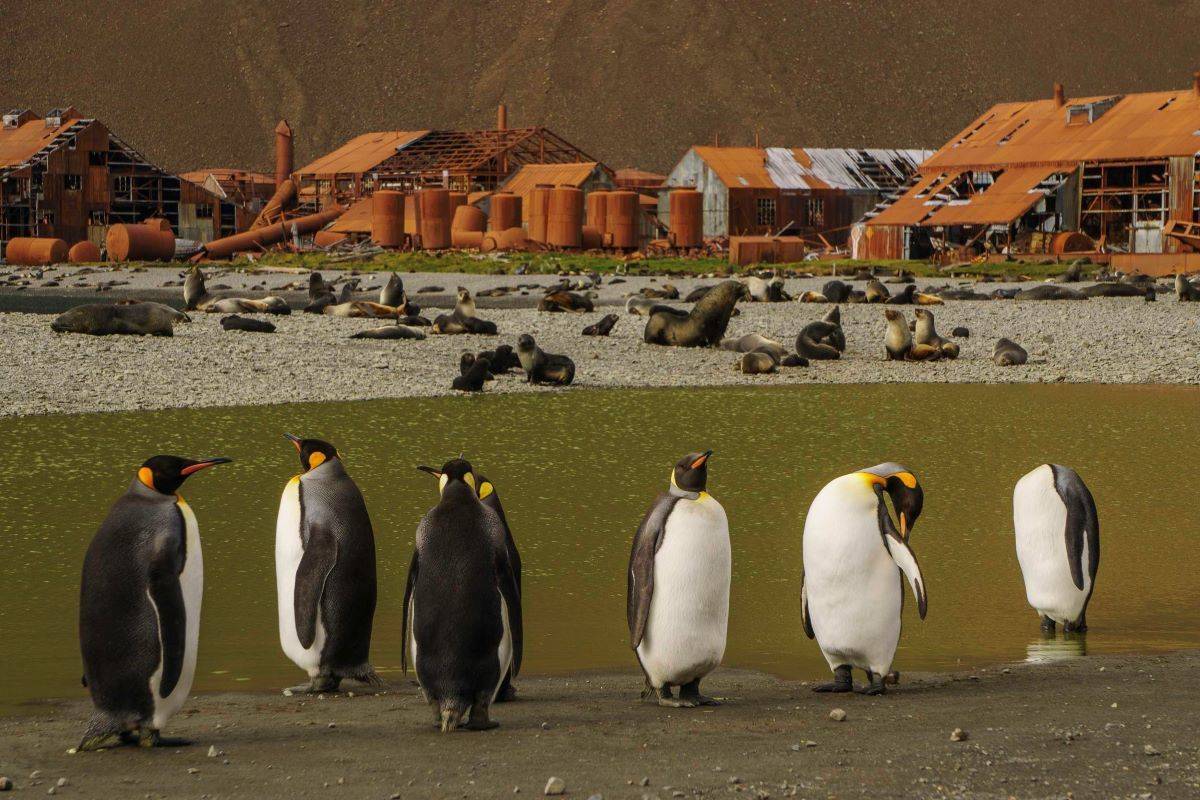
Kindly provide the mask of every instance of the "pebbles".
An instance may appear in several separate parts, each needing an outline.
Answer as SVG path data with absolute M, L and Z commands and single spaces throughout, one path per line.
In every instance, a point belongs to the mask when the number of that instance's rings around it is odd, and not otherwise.
M 955 742 L 963 742 L 969 740 L 969 733 L 961 728 L 955 728 L 950 735 L 950 741 Z
M 847 719 L 847 715 L 846 711 L 840 708 L 835 708 L 830 711 L 828 716 L 831 721 L 838 722 L 842 722 Z
M 565 782 L 560 778 L 551 776 L 548 780 L 543 791 L 545 796 L 554 796 L 563 795 L 566 789 Z

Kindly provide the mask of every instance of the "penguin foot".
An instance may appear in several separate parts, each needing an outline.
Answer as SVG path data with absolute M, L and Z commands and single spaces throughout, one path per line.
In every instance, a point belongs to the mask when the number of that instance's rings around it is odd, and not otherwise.
M 646 690 L 642 691 L 642 699 L 652 698 L 658 706 L 672 708 L 695 707 L 697 703 L 689 703 L 682 699 L 676 699 L 673 695 L 672 690 L 670 686 L 654 687 L 647 684 Z
M 1082 634 L 1087 632 L 1086 615 L 1082 615 L 1076 622 L 1064 624 L 1063 631 L 1066 634 Z
M 511 683 L 506 683 L 498 693 L 494 701 L 495 703 L 514 702 L 517 698 L 517 692 Z
M 680 691 L 680 701 L 692 704 L 686 707 L 707 706 L 717 706 L 722 705 L 721 701 L 715 698 L 703 695 L 699 691 L 699 678 L 691 683 L 681 686 Z
M 158 730 L 148 729 L 142 729 L 139 735 L 138 742 L 139 746 L 146 748 L 169 747 L 178 747 L 191 746 L 193 742 L 186 739 L 175 737 L 163 737 Z
M 886 675 L 884 679 L 884 683 L 889 683 L 893 685 L 898 685 L 900 681 L 900 675 L 901 675 L 899 671 L 893 670 Z
M 1053 619 L 1046 616 L 1043 616 L 1041 620 L 1041 630 L 1044 634 L 1052 636 L 1054 635 L 1056 628 L 1056 624 Z
M 829 683 L 819 684 L 813 687 L 812 690 L 819 693 L 848 693 L 854 690 L 852 679 L 851 670 L 850 666 L 839 666 L 834 671 L 835 680 Z
M 482 731 L 494 729 L 500 727 L 500 723 L 486 718 L 482 720 L 476 720 L 473 718 L 460 726 L 464 729 L 475 731 Z
M 869 682 L 868 684 L 855 690 L 856 692 L 866 696 L 874 696 L 881 695 L 886 693 L 886 677 L 873 672 L 868 671 L 867 675 Z
M 489 693 L 476 697 L 476 701 L 471 707 L 468 720 L 462 727 L 468 730 L 479 731 L 490 730 L 499 727 L 499 723 L 491 720 L 489 716 Z

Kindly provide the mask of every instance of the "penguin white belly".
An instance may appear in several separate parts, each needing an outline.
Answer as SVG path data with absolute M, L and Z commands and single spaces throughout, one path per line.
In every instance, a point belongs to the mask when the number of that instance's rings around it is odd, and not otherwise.
M 154 703 L 152 725 L 154 729 L 161 730 L 172 716 L 179 711 L 189 695 L 193 681 L 197 659 L 200 618 L 203 590 L 203 559 L 197 521 L 191 509 L 183 499 L 179 498 L 177 502 L 185 524 L 186 556 L 183 569 L 179 577 L 186 616 L 184 654 L 181 672 L 177 683 L 169 695 L 164 697 L 159 693 L 163 668 L 161 661 L 159 667 L 151 678 L 151 693 Z
M 699 500 L 681 499 L 677 501 L 666 522 L 662 542 L 654 561 L 653 591 L 644 636 L 636 651 L 644 669 L 654 687 L 682 685 L 705 676 L 720 664 L 726 646 L 731 568 L 731 554 L 727 517 L 720 503 L 710 496 L 703 494 Z
M 846 665 L 868 669 L 882 676 L 890 671 L 901 631 L 902 582 L 899 570 L 882 541 L 874 503 L 851 506 L 837 500 L 835 495 L 823 498 L 824 489 L 813 502 L 806 519 L 803 540 L 804 579 L 810 620 L 817 643 L 831 668 Z
M 1073 582 L 1066 546 L 1067 509 L 1055 487 L 1052 468 L 1043 464 L 1021 479 L 1014 490 L 1013 507 L 1016 549 L 1029 604 L 1041 614 L 1060 624 L 1074 623 L 1083 611 L 1091 585 L 1091 578 L 1086 567 L 1089 558 L 1086 537 L 1082 556 L 1084 587 L 1081 591 Z
M 301 513 L 299 492 L 300 478 L 293 478 L 286 486 L 282 496 L 277 520 L 276 539 L 276 568 L 280 643 L 285 654 L 312 678 L 319 674 L 321 653 L 326 639 L 324 626 L 319 613 L 312 647 L 306 649 L 299 640 L 295 617 L 295 577 L 304 554 L 300 531 Z
M 503 635 L 498 647 L 499 678 L 492 694 L 493 703 L 497 694 L 512 663 L 513 657 L 513 645 L 510 626 L 508 606 L 502 595 L 498 591 L 503 629 Z

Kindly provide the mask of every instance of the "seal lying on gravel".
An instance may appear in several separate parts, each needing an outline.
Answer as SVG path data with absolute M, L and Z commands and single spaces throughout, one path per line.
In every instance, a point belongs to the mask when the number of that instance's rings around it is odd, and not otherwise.
M 282 298 L 269 296 L 260 300 L 244 298 L 220 297 L 210 294 L 207 289 L 204 274 L 199 265 L 194 265 L 188 270 L 184 283 L 184 310 L 198 310 L 208 313 L 265 313 L 286 315 L 291 313 L 291 308 Z
M 494 375 L 505 374 L 520 366 L 520 360 L 511 345 L 503 344 L 498 346 L 493 350 L 481 351 L 477 357 L 487 358 L 490 364 L 490 370 Z
M 649 316 L 656 311 L 662 310 L 686 315 L 687 311 L 670 305 L 657 302 L 639 295 L 635 295 L 628 298 L 626 302 L 626 310 L 629 314 L 645 316 Z
M 911 332 L 903 314 L 892 309 L 887 309 L 884 313 L 887 326 L 885 337 L 885 350 L 886 360 L 920 361 L 937 360 L 941 357 L 942 353 L 941 349 L 927 344 L 914 344 Z
M 1043 284 L 1038 286 L 1018 291 L 1013 298 L 1018 301 L 1027 300 L 1080 300 L 1087 298 L 1079 292 L 1064 286 L 1051 284 Z
M 652 344 L 692 347 L 716 345 L 723 337 L 738 300 L 743 298 L 748 290 L 744 285 L 734 280 L 727 280 L 717 285 L 688 312 L 684 313 L 672 309 L 666 310 L 659 309 L 652 311 L 644 331 L 644 342 Z
M 325 315 L 343 318 L 369 318 L 376 319 L 397 317 L 398 313 L 396 308 L 368 301 L 351 301 L 343 303 L 327 304 L 321 307 L 320 312 Z M 309 311 L 313 306 L 308 306 L 304 311 Z
M 422 329 L 403 324 L 398 320 L 396 324 L 377 327 L 356 332 L 348 338 L 355 339 L 398 339 L 423 340 L 427 337 Z
M 772 353 L 765 350 L 754 350 L 743 354 L 735 365 L 735 369 L 745 374 L 769 374 L 777 372 L 780 361 Z
M 674 300 L 679 299 L 680 295 L 679 290 L 672 284 L 663 284 L 661 288 L 657 288 L 648 286 L 641 289 L 640 294 L 644 297 L 652 299 L 657 299 Z
M 995 343 L 992 356 L 994 363 L 998 366 L 1004 366 L 1021 365 L 1027 363 L 1028 355 L 1024 348 L 1007 338 L 1001 338 Z
M 598 322 L 583 328 L 582 335 L 589 336 L 608 336 L 619 319 L 618 315 L 610 313 L 606 315 Z
M 539 302 L 538 310 L 549 312 L 590 312 L 594 310 L 594 306 L 590 298 L 578 293 L 567 291 L 554 291 L 543 296 Z
M 959 326 L 952 329 L 951 336 L 958 338 L 970 338 L 970 332 L 968 328 L 963 326 Z
M 137 302 L 135 303 L 111 304 L 104 303 L 76 306 L 56 318 L 51 324 L 51 330 L 62 333 L 76 333 L 92 335 L 139 335 L 172 336 L 174 323 L 191 321 L 187 315 L 163 304 L 151 302 Z
M 221 319 L 220 324 L 223 329 L 228 331 L 233 330 L 260 333 L 272 333 L 276 331 L 276 326 L 268 321 L 242 317 L 235 315 L 231 315 Z
M 957 343 L 947 340 L 938 335 L 936 331 L 933 313 L 923 308 L 917 308 L 914 312 L 916 318 L 914 342 L 918 345 L 926 345 L 940 349 L 942 358 L 956 359 L 960 353 L 960 349 Z
M 442 314 L 435 318 L 432 328 L 433 333 L 446 334 L 470 334 L 496 335 L 497 327 L 494 322 L 483 320 L 476 316 L 476 309 L 474 300 L 468 290 L 459 286 L 455 309 L 449 314 Z
M 839 280 L 831 280 L 822 287 L 821 293 L 829 302 L 836 303 L 846 302 L 849 298 L 851 288 L 845 283 Z
M 916 288 L 915 284 L 909 284 L 899 293 L 888 298 L 885 302 L 891 305 L 910 305 L 914 303 L 914 296 L 916 293 Z
M 986 301 L 994 298 L 986 294 L 978 292 L 970 288 L 955 288 L 953 289 L 946 289 L 936 292 L 936 296 L 944 300 L 973 301 Z
M 767 338 L 755 333 L 751 333 L 737 338 L 722 339 L 719 344 L 720 349 L 747 354 L 757 351 L 763 351 L 769 353 L 776 362 L 780 361 L 787 356 L 788 352 L 785 346 L 778 342 Z
M 693 303 L 697 302 L 705 296 L 713 287 L 712 285 L 701 285 L 693 289 L 684 299 L 686 303 Z
M 833 346 L 840 352 L 844 353 L 846 349 L 846 342 L 844 332 L 841 325 L 841 319 L 840 306 L 835 306 L 826 313 L 822 319 L 822 321 L 834 326 L 833 330 L 824 336 L 817 339 L 816 341 L 825 343 Z
M 802 293 L 797 299 L 803 303 L 824 303 L 831 302 L 824 295 L 819 292 L 809 290 Z
M 886 287 L 876 278 L 871 278 L 869 281 L 865 290 L 865 298 L 867 303 L 879 303 L 888 301 L 890 298 L 890 293 Z
M 1153 287 L 1146 288 L 1135 284 L 1115 282 L 1105 282 L 1088 286 L 1080 290 L 1081 294 L 1086 297 L 1145 297 L 1148 291 L 1153 293 Z
M 822 320 L 809 323 L 799 333 L 796 340 L 796 351 L 799 356 L 811 360 L 836 360 L 840 358 L 841 353 L 837 347 L 826 340 L 830 337 L 834 336 L 839 327 L 829 322 Z
M 1193 302 L 1200 301 L 1200 291 L 1182 272 L 1175 275 L 1175 291 L 1177 298 L 1181 302 Z
M 784 290 L 784 282 L 782 278 L 776 277 L 768 279 L 755 276 L 751 276 L 743 280 L 749 293 L 749 299 L 753 302 L 786 302 L 792 299 Z
M 454 390 L 468 392 L 478 392 L 483 391 L 484 383 L 494 378 L 489 371 L 490 363 L 486 358 L 473 356 L 469 353 L 463 353 L 463 359 L 460 363 L 461 374 L 453 379 L 451 387 Z M 469 355 L 470 361 L 466 360 Z
M 566 355 L 546 354 L 537 344 L 530 334 L 523 334 L 518 339 L 517 352 L 522 368 L 525 372 L 527 382 L 535 384 L 568 385 L 573 381 L 575 370 L 574 362 Z

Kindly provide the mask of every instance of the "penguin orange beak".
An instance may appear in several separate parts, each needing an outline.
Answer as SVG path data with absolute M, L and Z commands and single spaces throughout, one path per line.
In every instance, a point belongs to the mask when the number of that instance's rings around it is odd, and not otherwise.
M 697 469 L 705 464 L 714 451 L 710 449 L 701 454 L 690 466 L 690 469 Z
M 197 462 L 180 469 L 180 475 L 185 477 L 206 468 L 221 464 L 231 463 L 232 459 L 224 457 L 218 457 Z
M 285 438 L 286 438 L 293 443 L 298 453 L 301 451 L 301 447 L 302 439 L 289 433 L 284 433 Z

